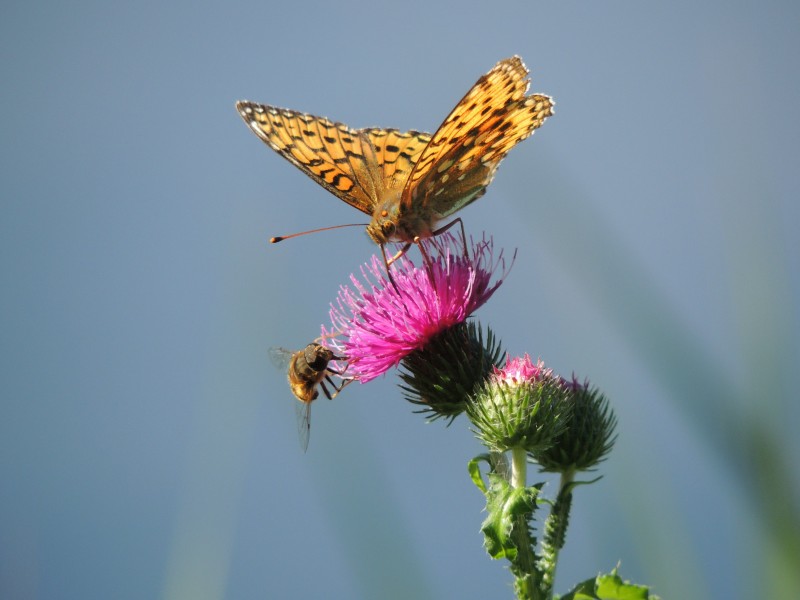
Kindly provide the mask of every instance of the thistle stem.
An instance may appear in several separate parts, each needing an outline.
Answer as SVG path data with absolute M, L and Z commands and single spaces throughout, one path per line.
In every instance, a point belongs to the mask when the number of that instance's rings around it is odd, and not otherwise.
M 551 598 L 559 553 L 564 544 L 572 498 L 572 484 L 575 473 L 572 469 L 561 473 L 559 490 L 556 500 L 546 521 L 544 535 L 542 542 L 542 556 L 538 565 L 542 575 L 542 589 L 546 594 L 546 598 Z
M 516 447 L 512 449 L 512 461 L 511 486 L 516 489 L 525 487 L 527 478 L 527 455 L 525 449 L 520 447 Z
M 512 561 L 512 571 L 515 577 L 515 590 L 518 600 L 544 600 L 540 593 L 539 582 L 541 578 L 536 569 L 537 558 L 533 547 L 534 541 L 530 536 L 528 521 L 531 515 L 516 515 L 513 535 L 518 554 Z M 516 447 L 511 450 L 511 477 L 510 484 L 512 488 L 520 490 L 526 487 L 527 479 L 527 454 L 524 448 Z

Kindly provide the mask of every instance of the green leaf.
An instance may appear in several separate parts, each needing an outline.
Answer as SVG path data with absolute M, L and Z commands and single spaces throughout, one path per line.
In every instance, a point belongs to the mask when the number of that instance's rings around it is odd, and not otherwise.
M 592 578 L 578 584 L 567 594 L 559 598 L 559 600 L 594 600 L 598 598 L 595 594 L 596 584 L 596 578 Z
M 587 580 L 577 585 L 566 595 L 559 600 L 657 600 L 657 596 L 649 594 L 649 587 L 638 585 L 622 580 L 615 568 L 611 573 L 599 575 L 595 578 Z
M 538 487 L 514 488 L 501 475 L 494 473 L 488 473 L 490 484 L 487 494 L 487 517 L 483 523 L 481 529 L 485 537 L 485 547 L 490 556 L 495 559 L 506 558 L 512 561 L 516 558 L 518 551 L 516 540 L 512 537 L 516 523 L 518 527 L 520 522 L 516 517 L 522 517 L 522 523 L 527 524 L 529 518 L 536 506 L 536 498 L 539 491 Z
M 648 600 L 649 596 L 648 587 L 633 584 L 624 581 L 620 578 L 615 569 L 611 574 L 597 576 L 597 596 L 603 600 Z
M 489 454 L 482 454 L 469 461 L 468 466 L 468 471 L 473 482 L 484 494 L 488 493 L 480 471 L 480 462 L 484 461 L 491 466 L 491 458 Z

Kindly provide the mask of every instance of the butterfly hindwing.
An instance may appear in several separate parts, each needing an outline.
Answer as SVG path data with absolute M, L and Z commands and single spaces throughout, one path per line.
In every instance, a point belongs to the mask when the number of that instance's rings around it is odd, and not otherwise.
M 377 201 L 381 194 L 381 174 L 373 146 L 362 132 L 324 118 L 291 110 L 241 101 L 237 103 L 238 112 L 260 139 L 326 189 L 352 206 L 371 216 Z
M 378 164 L 382 169 L 383 181 L 385 190 L 402 191 L 416 162 L 430 141 L 432 135 L 422 132 L 412 131 L 401 132 L 395 129 L 368 128 L 361 130 L 373 146 Z

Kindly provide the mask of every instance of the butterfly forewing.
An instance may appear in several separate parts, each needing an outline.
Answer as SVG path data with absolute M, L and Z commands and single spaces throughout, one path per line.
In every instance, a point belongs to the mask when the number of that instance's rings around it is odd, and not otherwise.
M 447 117 L 415 165 L 403 194 L 402 202 L 404 211 L 425 211 L 438 219 L 448 216 L 481 196 L 490 182 L 499 163 L 513 146 L 531 134 L 552 112 L 552 99 L 542 95 L 525 96 L 529 84 L 528 71 L 518 56 L 500 62 L 488 73 L 481 77 Z
M 285 109 L 242 101 L 236 103 L 239 113 L 259 138 L 317 182 L 344 201 L 371 216 L 380 193 L 380 173 L 372 146 L 363 134 L 340 123 L 335 123 L 325 118 Z
M 433 135 L 431 142 L 418 162 L 409 183 L 413 186 L 429 172 L 431 168 L 451 146 L 465 139 L 465 134 L 471 129 L 478 126 L 494 110 L 500 109 L 510 100 L 518 99 L 525 95 L 528 85 L 527 70 L 519 57 L 513 57 L 502 61 L 479 79 L 455 107 Z

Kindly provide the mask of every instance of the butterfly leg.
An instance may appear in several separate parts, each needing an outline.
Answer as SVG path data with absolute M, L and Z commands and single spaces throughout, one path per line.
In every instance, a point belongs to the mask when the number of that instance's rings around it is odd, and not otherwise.
M 395 282 L 391 272 L 390 265 L 407 251 L 408 247 L 410 247 L 410 244 L 406 244 L 408 245 L 402 249 L 396 255 L 390 259 L 388 259 L 386 253 L 384 245 L 381 245 L 381 249 L 384 260 L 387 275 L 390 282 L 395 291 L 399 294 L 400 292 Z
M 462 219 L 458 217 L 446 225 L 432 232 L 432 236 L 436 236 L 441 234 L 447 231 L 454 225 L 458 223 L 460 227 L 464 251 L 464 258 L 469 260 L 469 256 L 467 240 L 466 236 L 465 229 Z
M 387 261 L 387 268 L 406 253 L 410 248 L 412 244 L 411 242 L 407 242 L 402 249 L 397 252 L 392 258 Z M 386 256 L 384 252 L 384 257 L 386 260 Z M 416 243 L 418 238 L 415 238 Z
M 424 246 L 421 242 L 419 235 L 414 238 L 414 243 L 416 243 L 419 248 L 421 254 L 425 263 L 429 274 L 429 278 L 433 277 L 432 276 L 432 263 L 428 254 Z

